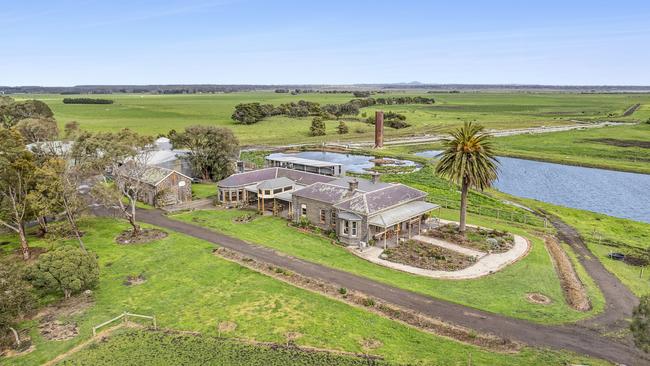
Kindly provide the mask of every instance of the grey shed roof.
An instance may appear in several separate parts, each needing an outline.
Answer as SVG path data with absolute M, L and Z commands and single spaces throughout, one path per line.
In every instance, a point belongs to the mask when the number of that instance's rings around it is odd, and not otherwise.
M 279 177 L 285 177 L 290 179 L 298 184 L 303 185 L 308 185 L 316 183 L 321 183 L 330 182 L 336 179 L 335 177 L 319 174 L 300 171 L 284 168 L 274 168 L 278 170 L 277 175 Z
M 359 195 L 335 205 L 338 209 L 369 215 L 388 209 L 399 204 L 425 197 L 426 193 L 416 189 L 400 184 L 392 184 L 387 187 L 361 195 Z
M 285 156 L 271 157 L 267 156 L 265 160 L 286 163 L 297 164 L 316 167 L 327 167 L 340 166 L 343 164 L 330 162 L 319 160 L 307 159 L 298 157 L 290 156 Z
M 302 197 L 328 203 L 333 204 L 360 194 L 358 191 L 352 192 L 347 188 L 326 183 L 316 183 L 293 192 L 293 195 L 297 197 Z
M 129 178 L 149 184 L 155 186 L 159 184 L 166 178 L 171 175 L 175 173 L 180 175 L 190 180 L 191 178 L 175 170 L 154 166 L 148 166 L 141 176 L 137 177 L 129 176 L 129 172 L 124 169 L 118 173 L 129 177 Z
M 281 188 L 289 186 L 293 186 L 295 183 L 291 180 L 285 177 L 278 177 L 280 178 L 276 178 L 268 180 L 263 181 L 257 185 L 258 190 L 259 189 L 270 189 Z
M 439 207 L 440 206 L 424 201 L 413 201 L 382 212 L 368 219 L 368 224 L 376 226 L 386 228 L 429 212 Z
M 242 187 L 268 180 L 283 177 L 287 178 L 301 185 L 307 185 L 319 182 L 328 182 L 336 179 L 334 177 L 288 169 L 284 168 L 272 167 L 242 173 L 234 174 L 218 182 L 218 186 L 224 188 Z

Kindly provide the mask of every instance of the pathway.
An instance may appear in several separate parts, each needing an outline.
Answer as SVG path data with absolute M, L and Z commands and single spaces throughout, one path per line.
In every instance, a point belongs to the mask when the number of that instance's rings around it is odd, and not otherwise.
M 432 278 L 443 279 L 454 279 L 456 280 L 478 278 L 498 271 L 526 255 L 530 246 L 528 240 L 518 235 L 514 235 L 514 244 L 512 248 L 506 252 L 500 253 L 488 254 L 426 236 L 418 235 L 412 239 L 425 242 L 439 246 L 471 256 L 475 256 L 479 258 L 477 262 L 471 266 L 457 271 L 428 270 L 400 263 L 393 262 L 380 258 L 383 249 L 374 246 L 361 251 L 355 248 L 347 248 L 350 252 L 364 259 L 379 265 L 409 273 Z
M 579 129 L 586 129 L 599 128 L 608 126 L 627 125 L 632 123 L 613 122 L 609 121 L 596 123 L 592 123 L 577 121 L 572 121 L 576 124 L 555 126 L 545 126 L 515 129 L 495 130 L 491 129 L 487 131 L 494 136 L 499 137 L 527 134 L 535 134 L 556 132 L 569 131 Z M 447 134 L 426 134 L 422 135 L 384 139 L 384 145 L 399 145 L 422 144 L 440 141 L 449 137 Z M 374 141 L 356 141 L 354 142 L 343 142 L 337 143 L 333 142 L 325 143 L 325 146 L 338 146 L 346 148 L 365 148 L 374 146 Z M 303 146 L 312 146 L 315 144 L 292 144 L 281 146 L 272 146 L 275 149 L 297 148 Z M 242 151 L 251 150 L 267 150 L 270 146 L 249 146 Z
M 634 347 L 603 336 L 593 329 L 578 325 L 543 325 L 524 320 L 511 318 L 427 296 L 385 284 L 371 279 L 296 258 L 222 234 L 200 226 L 170 219 L 157 210 L 138 210 L 139 219 L 143 222 L 172 230 L 234 250 L 253 259 L 291 270 L 305 276 L 335 284 L 420 313 L 481 332 L 491 333 L 498 336 L 522 342 L 532 346 L 568 350 L 587 355 L 629 365 L 650 364 L 650 357 Z

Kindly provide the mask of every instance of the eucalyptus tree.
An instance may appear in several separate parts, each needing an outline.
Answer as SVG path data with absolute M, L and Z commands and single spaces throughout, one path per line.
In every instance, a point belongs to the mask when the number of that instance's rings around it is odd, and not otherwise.
M 1 225 L 18 234 L 22 252 L 23 259 L 27 261 L 30 257 L 30 251 L 25 230 L 25 224 L 31 217 L 31 208 L 28 194 L 33 189 L 35 182 L 35 173 L 36 167 L 34 154 L 26 149 L 22 136 L 14 129 L 0 128 L 0 225 Z

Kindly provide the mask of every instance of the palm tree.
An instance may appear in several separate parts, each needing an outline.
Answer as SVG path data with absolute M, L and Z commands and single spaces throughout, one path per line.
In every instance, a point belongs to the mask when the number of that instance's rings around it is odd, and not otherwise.
M 467 196 L 469 188 L 476 188 L 482 190 L 491 186 L 492 182 L 497 179 L 498 162 L 491 149 L 491 135 L 484 132 L 484 127 L 470 122 L 466 122 L 463 126 L 452 132 L 450 137 L 444 141 L 444 149 L 438 156 L 440 160 L 436 167 L 436 173 L 447 178 L 454 183 L 461 185 L 462 189 L 461 193 L 460 224 L 459 231 L 464 235 L 466 228 Z

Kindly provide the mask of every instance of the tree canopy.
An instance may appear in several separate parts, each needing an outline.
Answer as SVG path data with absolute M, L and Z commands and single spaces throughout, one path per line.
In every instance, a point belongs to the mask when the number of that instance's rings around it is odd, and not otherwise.
M 0 128 L 0 225 L 15 232 L 19 235 L 23 257 L 26 261 L 31 256 L 24 228 L 26 221 L 31 218 L 31 208 L 29 203 L 28 194 L 34 187 L 35 181 L 34 173 L 36 169 L 34 154 L 27 150 L 22 136 L 14 129 Z
M 0 103 L 0 119 L 4 127 L 7 128 L 15 126 L 20 121 L 28 118 L 47 119 L 53 119 L 54 115 L 52 111 L 46 103 L 38 100 L 25 100 L 27 101 L 12 102 L 7 104 L 7 102 Z
M 178 133 L 170 134 L 170 140 L 175 148 L 185 148 L 189 149 L 189 153 L 182 158 L 188 161 L 194 172 L 196 174 L 204 179 L 219 180 L 233 173 L 234 167 L 234 160 L 237 159 L 239 152 L 239 143 L 237 139 L 230 129 L 211 126 L 206 126 L 196 125 L 185 128 L 184 132 Z
M 16 125 L 16 128 L 24 138 L 26 143 L 31 143 L 55 140 L 59 133 L 58 127 L 56 121 L 50 118 L 39 118 L 31 117 L 20 120 Z
M 91 253 L 84 253 L 80 248 L 64 245 L 56 248 L 39 256 L 37 263 L 31 267 L 29 272 L 28 277 L 33 284 L 38 287 L 53 291 L 62 291 L 65 298 L 69 298 L 74 293 L 93 288 L 99 283 L 99 268 L 95 254 Z
M 312 120 L 309 133 L 312 136 L 319 136 L 326 135 L 326 127 L 324 122 L 322 118 L 320 117 L 314 117 Z

